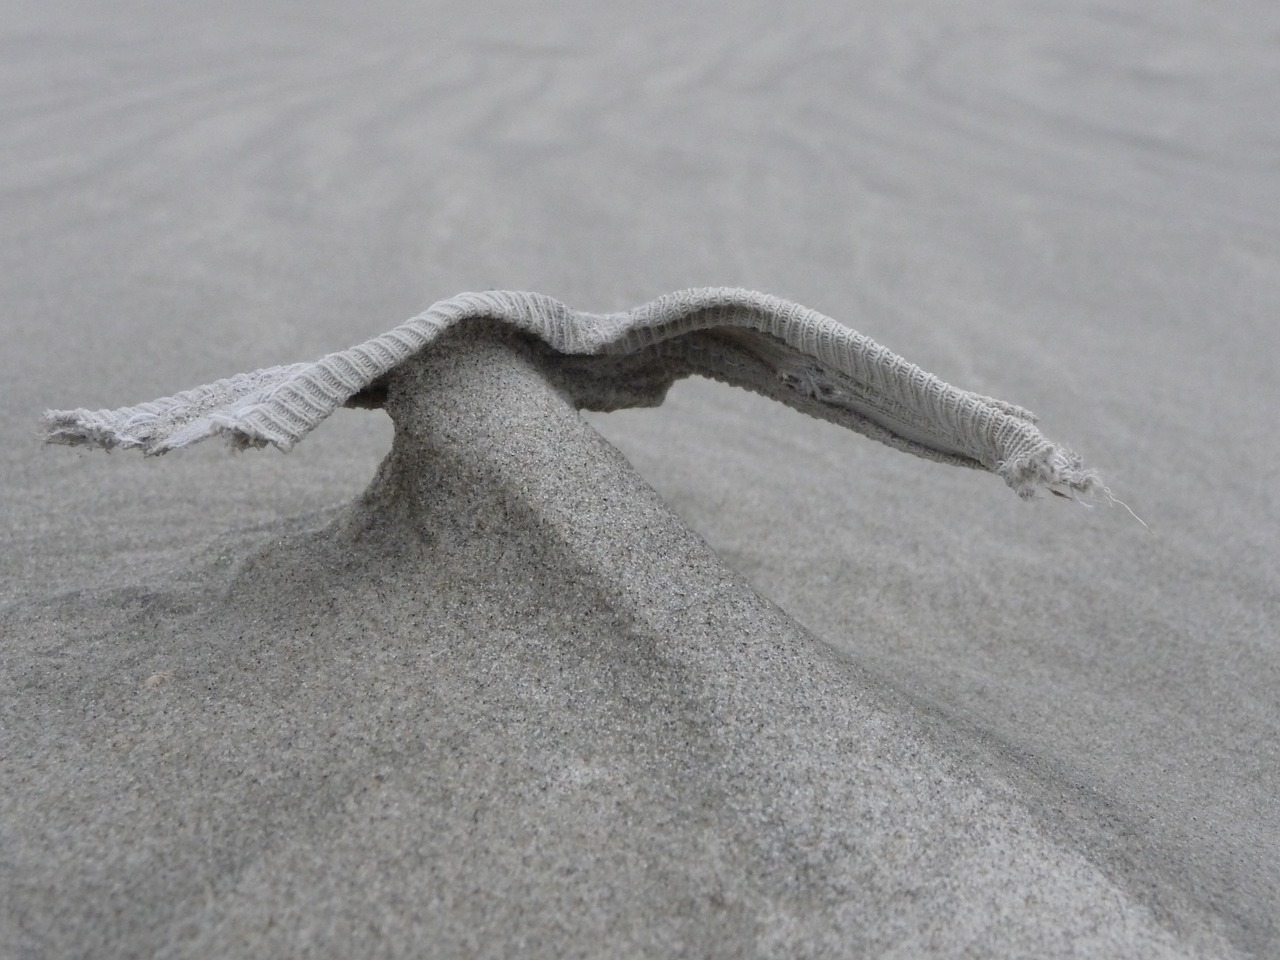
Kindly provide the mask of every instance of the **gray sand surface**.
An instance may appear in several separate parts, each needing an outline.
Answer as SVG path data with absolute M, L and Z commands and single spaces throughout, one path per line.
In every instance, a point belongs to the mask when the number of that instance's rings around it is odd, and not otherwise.
M 1109 3 L 1056 9 L 1002 1 L 869 9 L 761 4 L 455 7 L 238 4 L 199 17 L 167 4 L 19 4 L 0 29 L 0 127 L 9 155 L 0 183 L 0 957 L 261 955 L 1273 956 L 1280 951 L 1280 523 L 1273 358 L 1280 305 L 1279 16 L 1271 4 Z M 755 397 L 700 381 L 678 385 L 662 409 L 579 418 L 512 345 L 464 338 L 398 380 L 399 439 L 384 413 L 342 412 L 287 456 L 203 447 L 157 459 L 40 448 L 35 423 L 44 408 L 131 403 L 240 371 L 344 348 L 461 289 L 528 287 L 601 311 L 704 283 L 754 287 L 822 309 L 956 384 L 1026 405 L 1098 467 L 1154 534 L 1120 510 L 1017 501 L 996 478 L 920 462 Z

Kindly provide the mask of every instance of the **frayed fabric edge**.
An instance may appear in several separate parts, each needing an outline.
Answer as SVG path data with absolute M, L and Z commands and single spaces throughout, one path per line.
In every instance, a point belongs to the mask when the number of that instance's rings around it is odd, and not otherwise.
M 750 290 L 705 287 L 671 294 L 623 313 L 600 315 L 579 312 L 540 294 L 500 291 L 451 297 L 379 337 L 316 361 L 261 369 L 148 403 L 111 410 L 47 411 L 44 418 L 46 442 L 140 449 L 154 456 L 221 434 L 236 450 L 274 445 L 286 452 L 335 409 L 437 339 L 447 329 L 465 320 L 494 320 L 540 340 L 555 353 L 583 358 L 641 356 L 654 344 L 687 340 L 699 331 L 723 331 L 721 337 L 704 338 L 699 355 L 707 368 L 695 371 L 749 389 L 927 459 L 978 465 L 998 474 L 1024 500 L 1042 491 L 1080 501 L 1114 500 L 1095 472 L 1084 467 L 1078 455 L 1047 440 L 1034 425 L 1036 419 L 1024 408 L 955 388 L 834 320 L 799 305 Z M 778 389 L 775 381 L 793 367 L 808 371 L 811 387 Z M 619 368 L 618 393 L 631 381 Z
M 1023 499 L 1031 499 L 1043 492 L 1078 500 L 1109 497 L 1109 493 L 1097 472 L 1084 466 L 1082 458 L 1075 452 L 1045 441 L 1038 449 L 1017 454 L 996 464 L 994 471 Z

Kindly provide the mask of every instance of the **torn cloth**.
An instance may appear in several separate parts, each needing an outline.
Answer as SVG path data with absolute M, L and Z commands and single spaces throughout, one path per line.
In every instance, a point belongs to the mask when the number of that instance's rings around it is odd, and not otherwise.
M 1035 426 L 1035 418 L 1022 408 L 953 387 L 869 339 L 815 311 L 753 290 L 706 288 L 675 292 L 623 313 L 595 314 L 577 311 L 544 294 L 503 291 L 463 294 L 444 300 L 381 336 L 312 362 L 272 367 L 245 373 L 150 402 L 111 410 L 48 411 L 44 421 L 48 442 L 140 448 L 152 456 L 224 433 L 238 447 L 273 445 L 287 451 L 338 407 L 352 402 L 450 329 L 467 321 L 499 322 L 536 340 L 579 407 L 601 410 L 659 404 L 673 380 L 695 373 L 748 389 L 927 459 L 993 471 L 1025 498 L 1044 488 L 1073 497 L 1104 492 L 1100 482 L 1074 453 L 1047 440 Z

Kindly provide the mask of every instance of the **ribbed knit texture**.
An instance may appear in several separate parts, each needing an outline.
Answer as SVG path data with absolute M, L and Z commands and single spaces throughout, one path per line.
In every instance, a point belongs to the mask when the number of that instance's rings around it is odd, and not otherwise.
M 287 451 L 328 415 L 377 383 L 452 327 L 467 321 L 500 322 L 536 340 L 564 388 L 581 408 L 604 410 L 659 404 L 672 381 L 694 373 L 749 389 L 927 459 L 991 470 L 1025 498 L 1044 488 L 1069 496 L 1105 494 L 1105 489 L 1074 453 L 1047 440 L 1034 426 L 1035 418 L 1022 408 L 953 387 L 865 337 L 814 310 L 754 291 L 726 287 L 679 291 L 625 312 L 599 315 L 576 311 L 548 296 L 524 292 L 466 293 L 441 301 L 387 333 L 316 361 L 260 369 L 139 405 L 111 410 L 48 411 L 43 418 L 48 442 L 141 448 L 148 455 L 162 454 L 221 432 L 239 447 L 273 445 Z

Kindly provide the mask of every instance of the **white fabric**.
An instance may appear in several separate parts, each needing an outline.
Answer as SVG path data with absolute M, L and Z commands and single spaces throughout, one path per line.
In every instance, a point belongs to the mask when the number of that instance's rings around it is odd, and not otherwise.
M 1047 440 L 1034 426 L 1035 418 L 1024 409 L 953 387 L 856 332 L 813 310 L 751 290 L 706 288 L 676 292 L 625 312 L 599 315 L 576 311 L 545 295 L 522 292 L 465 293 L 440 302 L 385 334 L 316 361 L 256 370 L 143 404 L 111 410 L 50 411 L 44 416 L 48 442 L 140 448 L 153 456 L 222 433 L 239 447 L 273 445 L 287 451 L 334 410 L 387 377 L 394 369 L 463 321 L 497 321 L 536 339 L 579 406 L 605 410 L 660 403 L 671 381 L 695 373 L 749 389 L 921 457 L 994 471 L 1024 498 L 1043 488 L 1072 497 L 1108 494 L 1076 454 Z

